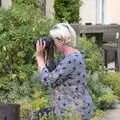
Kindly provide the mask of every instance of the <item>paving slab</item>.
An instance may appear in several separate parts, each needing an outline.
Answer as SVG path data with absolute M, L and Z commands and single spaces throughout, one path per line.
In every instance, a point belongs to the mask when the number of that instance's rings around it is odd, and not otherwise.
M 115 109 L 111 110 L 108 110 L 105 114 L 101 120 L 120 120 L 120 109 Z

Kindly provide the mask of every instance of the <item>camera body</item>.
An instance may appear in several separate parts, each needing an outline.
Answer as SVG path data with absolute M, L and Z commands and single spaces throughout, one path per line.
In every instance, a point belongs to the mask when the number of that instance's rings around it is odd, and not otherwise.
M 50 48 L 54 43 L 54 41 L 52 37 L 50 36 L 43 36 L 45 37 L 41 37 L 40 40 L 44 42 L 44 40 L 46 45 L 45 48 L 46 50 Z M 34 44 L 35 44 L 36 47 L 37 40 L 36 39 Z

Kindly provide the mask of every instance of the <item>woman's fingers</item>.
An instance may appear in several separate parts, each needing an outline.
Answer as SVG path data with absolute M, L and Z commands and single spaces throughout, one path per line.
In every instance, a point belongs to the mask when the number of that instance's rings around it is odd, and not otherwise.
M 39 40 L 40 49 L 41 48 L 43 47 L 42 42 L 42 40 Z
M 45 41 L 39 40 L 37 40 L 36 46 L 36 50 L 39 51 L 43 51 L 44 50 L 46 45 Z
M 36 47 L 37 52 L 39 49 L 39 40 L 37 40 Z
M 43 48 L 47 47 L 46 46 L 46 42 L 44 40 L 43 42 Z

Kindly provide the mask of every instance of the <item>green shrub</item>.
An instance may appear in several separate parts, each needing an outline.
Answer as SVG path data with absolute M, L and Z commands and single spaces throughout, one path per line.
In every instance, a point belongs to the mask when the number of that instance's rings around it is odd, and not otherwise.
M 22 119 L 22 117 L 26 117 L 30 116 L 30 114 L 31 112 L 39 110 L 46 107 L 50 107 L 50 104 L 48 103 L 50 103 L 48 98 L 44 96 L 46 95 L 42 94 L 45 92 L 39 91 L 41 92 L 37 92 L 32 95 L 32 99 L 31 100 L 25 99 L 20 100 L 16 100 L 15 103 L 20 104 L 21 108 L 21 112 L 20 113 Z
M 99 102 L 98 107 L 103 110 L 107 109 L 112 108 L 114 104 L 118 98 L 118 97 L 113 94 L 113 91 L 112 91 L 108 89 L 108 90 L 107 94 L 103 95 L 98 98 L 98 104 Z
M 112 72 L 108 72 L 110 73 L 106 73 L 104 77 L 103 83 L 109 86 L 113 91 L 115 95 L 119 96 L 120 99 L 120 73 L 118 72 L 114 73 Z
M 34 5 L 37 0 L 12 0 L 13 3 L 19 5 L 23 4 L 26 5 L 33 5 L 34 7 Z
M 88 84 L 88 88 L 93 100 L 95 107 L 95 109 L 102 109 L 102 110 L 106 109 L 111 108 L 114 103 L 118 98 L 117 97 L 114 93 L 110 86 L 107 84 L 105 84 L 103 83 L 104 79 L 104 70 L 103 72 L 101 65 L 102 67 L 102 56 L 100 52 L 100 48 L 96 45 L 95 39 L 91 38 L 93 39 L 86 40 L 85 38 L 80 38 L 77 42 L 77 47 L 82 51 L 80 52 L 84 52 L 85 57 L 85 61 L 86 69 L 90 70 L 91 71 L 88 76 L 87 82 Z
M 77 113 L 73 112 L 66 112 L 64 118 L 64 119 L 56 117 L 58 118 L 56 118 L 53 113 L 51 113 L 47 115 L 45 115 L 41 118 L 38 119 L 41 120 L 82 120 L 80 114 L 76 112 Z M 100 110 L 96 110 L 98 111 L 94 112 L 94 114 L 93 114 L 91 119 L 89 120 L 101 120 L 104 115 L 104 112 Z
M 52 113 L 51 113 L 47 115 L 45 115 L 41 118 L 39 119 L 42 120 L 82 120 L 81 117 L 80 113 L 79 112 L 75 112 L 75 108 L 73 107 L 72 106 L 69 110 L 65 111 L 64 118 L 62 117 L 57 117 Z
M 35 57 L 34 59 L 35 47 L 33 41 L 40 38 L 41 36 L 46 35 L 48 34 L 49 30 L 51 27 L 55 22 L 41 15 L 40 10 L 37 9 L 32 2 L 33 0 L 27 1 L 31 4 L 27 4 L 25 0 L 21 0 L 17 1 L 14 2 L 16 2 L 11 9 L 7 10 L 4 9 L 0 9 L 0 103 L 12 102 L 16 99 L 25 98 L 29 99 L 33 96 L 31 95 L 34 91 L 34 87 L 31 80 L 31 76 L 32 76 L 34 70 L 36 70 L 37 72 Z M 21 3 L 22 4 L 18 4 L 20 1 Z
M 100 48 L 97 46 L 94 38 L 92 38 L 88 40 L 87 41 L 84 37 L 80 37 L 82 38 L 78 39 L 77 44 L 77 48 L 80 49 L 81 52 L 84 52 L 85 57 L 85 61 L 86 69 L 92 70 L 91 71 L 92 73 L 97 71 L 101 71 L 102 60 L 102 56 L 100 52 Z
M 79 15 L 80 17 L 79 10 L 79 9 L 82 4 L 81 0 L 55 0 L 54 3 L 55 14 L 55 18 L 61 22 L 66 21 L 68 21 L 70 23 L 79 23 L 80 20 Z
M 90 120 L 101 120 L 104 114 L 104 112 L 100 110 L 97 110 L 93 115 L 92 119 Z

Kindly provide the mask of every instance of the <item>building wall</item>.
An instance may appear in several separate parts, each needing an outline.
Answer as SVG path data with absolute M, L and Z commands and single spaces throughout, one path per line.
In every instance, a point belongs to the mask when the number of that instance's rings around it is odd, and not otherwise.
M 86 22 L 96 23 L 96 0 L 84 0 L 83 3 L 82 7 L 80 9 L 80 15 L 82 19 L 82 23 L 88 23 Z
M 107 0 L 106 5 L 107 5 L 106 8 L 106 22 L 107 24 L 116 23 L 120 24 L 120 0 Z
M 84 0 L 83 3 L 84 1 L 83 5 L 80 10 L 80 15 L 82 19 L 82 22 L 83 24 L 87 22 L 92 22 L 94 24 L 100 24 L 98 23 L 108 24 L 115 23 L 120 24 L 120 0 Z
M 12 5 L 12 0 L 1 0 L 1 7 L 3 8 L 7 8 L 7 9 L 11 7 Z

